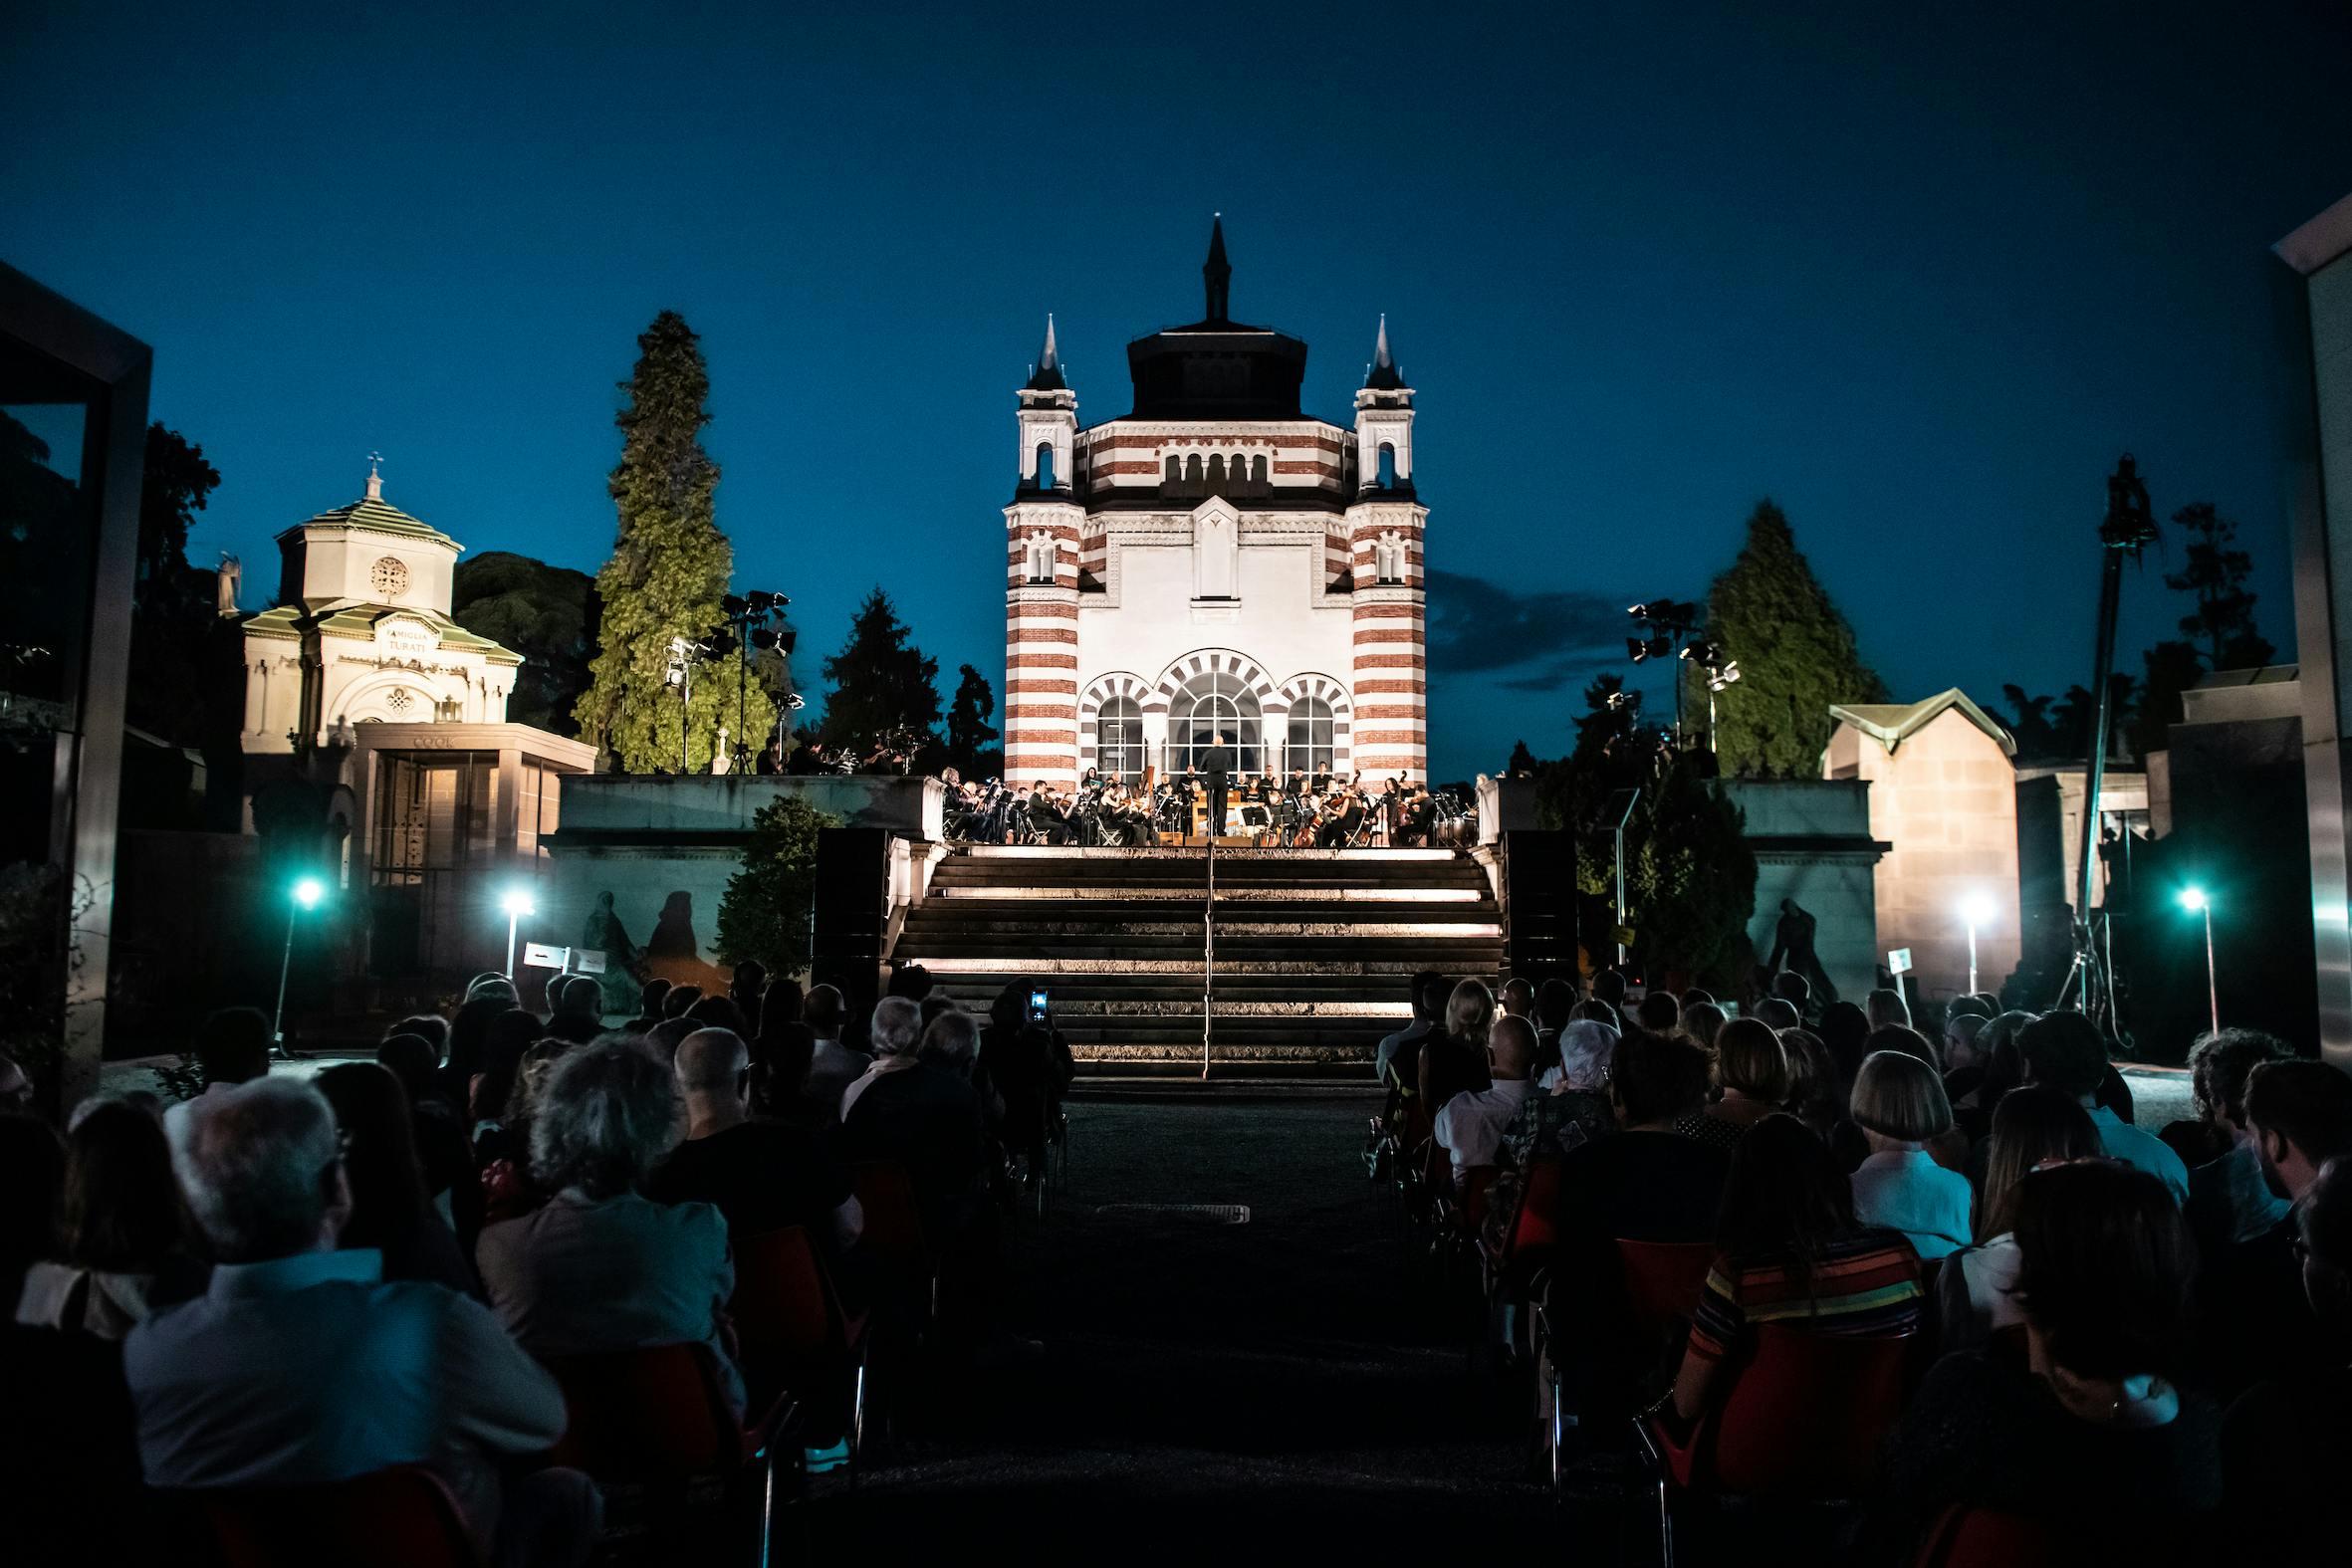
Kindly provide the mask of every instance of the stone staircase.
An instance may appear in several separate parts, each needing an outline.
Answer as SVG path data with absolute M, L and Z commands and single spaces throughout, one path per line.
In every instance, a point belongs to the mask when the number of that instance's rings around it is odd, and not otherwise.
M 1199 848 L 1078 849 L 984 845 L 959 847 L 935 868 L 928 896 L 910 909 L 890 956 L 899 964 L 921 963 L 958 999 L 984 1010 L 1006 984 L 1027 979 L 1050 990 L 1056 1020 L 1087 1071 L 1198 1070 L 1201 1061 L 1206 854 Z M 1503 955 L 1499 914 L 1484 872 L 1463 850 L 1218 850 L 1214 1060 L 1220 1069 L 1260 1073 L 1339 1071 L 1367 1065 L 1377 1040 L 1409 1018 L 1408 978 L 1420 969 L 1493 977 Z

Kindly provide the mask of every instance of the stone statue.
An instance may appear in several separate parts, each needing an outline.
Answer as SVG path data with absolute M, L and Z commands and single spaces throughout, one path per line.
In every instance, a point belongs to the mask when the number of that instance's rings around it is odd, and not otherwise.
M 1837 1000 L 1837 994 L 1818 958 L 1815 946 L 1817 919 L 1792 900 L 1784 898 L 1780 904 L 1781 915 L 1775 924 L 1773 948 L 1765 966 L 1767 973 L 1776 974 L 1784 967 L 1804 978 L 1810 984 L 1812 1003 L 1821 1007 Z
M 240 560 L 236 556 L 224 554 L 216 570 L 216 610 L 221 617 L 234 617 L 241 613 L 238 602 L 242 571 Z
M 614 895 L 608 890 L 597 894 L 595 906 L 583 925 L 580 947 L 604 954 L 605 968 L 598 980 L 606 1012 L 634 1015 L 640 1000 L 637 951 L 628 938 L 614 910 Z

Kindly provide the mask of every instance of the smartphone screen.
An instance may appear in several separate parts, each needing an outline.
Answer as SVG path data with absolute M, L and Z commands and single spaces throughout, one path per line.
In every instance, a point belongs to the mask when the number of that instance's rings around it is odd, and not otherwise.
M 1029 1000 L 1029 1008 L 1032 1016 L 1042 1018 L 1049 1011 L 1049 995 L 1046 990 L 1032 990 Z

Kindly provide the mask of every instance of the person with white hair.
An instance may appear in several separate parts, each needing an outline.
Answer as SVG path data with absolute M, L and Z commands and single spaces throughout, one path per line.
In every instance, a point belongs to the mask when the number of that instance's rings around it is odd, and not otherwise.
M 859 1078 L 848 1084 L 841 1094 L 838 1121 L 845 1126 L 853 1106 L 872 1083 L 884 1076 L 916 1066 L 916 1047 L 923 1029 L 920 1004 L 904 997 L 887 997 L 876 1004 L 868 1025 L 869 1040 L 875 1050 L 870 1064 Z
M 720 1323 L 736 1282 L 724 1216 L 708 1202 L 655 1203 L 638 1190 L 685 1131 L 681 1100 L 671 1068 L 635 1039 L 623 1037 L 572 1048 L 556 1064 L 540 1090 L 530 1128 L 533 1178 L 553 1197 L 538 1211 L 484 1228 L 477 1243 L 477 1262 L 493 1310 L 529 1351 L 543 1359 L 684 1343 L 707 1346 L 733 1409 L 740 1415 L 746 1397 L 741 1377 L 724 1345 Z
M 845 1110 L 841 1133 L 842 1153 L 849 1161 L 888 1160 L 905 1167 L 927 1226 L 936 1237 L 962 1232 L 980 1196 L 985 1133 L 982 1102 L 969 1076 L 978 1045 L 978 1020 L 958 1007 L 937 1016 L 917 1040 L 911 1022 L 915 1005 L 893 998 L 877 1005 L 871 1032 L 884 1053 Z
M 1488 1041 L 1491 1075 L 1488 1088 L 1458 1092 L 1439 1109 L 1433 1123 L 1434 1140 L 1448 1152 L 1458 1189 L 1472 1169 L 1498 1166 L 1503 1132 L 1532 1092 L 1531 1069 L 1537 1047 L 1535 1028 L 1525 1016 L 1507 1012 L 1493 1019 Z
M 501 1483 L 501 1462 L 544 1453 L 567 1428 L 562 1390 L 479 1303 L 436 1282 L 383 1279 L 378 1251 L 336 1248 L 353 1204 L 332 1109 L 315 1088 L 286 1078 L 264 1078 L 205 1096 L 175 1131 L 171 1159 L 190 1211 L 217 1260 L 204 1295 L 155 1313 L 128 1333 L 123 1368 L 136 1413 L 141 1462 L 150 1487 L 196 1490 L 328 1483 L 402 1464 L 426 1464 L 448 1482 L 475 1542 L 499 1565 L 584 1563 L 594 1544 L 600 1506 L 592 1483 L 573 1469 L 544 1469 Z

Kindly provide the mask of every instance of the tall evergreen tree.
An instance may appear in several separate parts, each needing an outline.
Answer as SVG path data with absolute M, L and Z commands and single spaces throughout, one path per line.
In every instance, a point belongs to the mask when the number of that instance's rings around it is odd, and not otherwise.
M 967 663 L 960 666 L 960 680 L 946 720 L 946 749 L 948 762 L 968 777 L 973 776 L 989 743 L 997 739 L 999 732 L 988 724 L 996 705 L 990 682 L 977 668 Z
M 877 585 L 863 601 L 841 650 L 824 661 L 822 673 L 832 688 L 826 700 L 821 733 L 826 745 L 865 750 L 903 732 L 921 747 L 935 746 L 940 707 L 935 684 L 939 662 L 910 644 L 908 631 L 884 590 Z
M 592 739 L 620 770 L 707 772 L 719 747 L 719 731 L 738 727 L 737 686 L 732 662 L 695 665 L 681 746 L 681 698 L 668 681 L 673 638 L 698 645 L 723 624 L 721 604 L 732 570 L 732 548 L 715 523 L 714 498 L 720 471 L 701 446 L 700 432 L 707 423 L 708 372 L 697 336 L 677 313 L 664 310 L 638 338 L 639 353 L 616 423 L 623 433 L 623 450 L 608 486 L 619 516 L 613 554 L 597 574 L 600 644 L 591 668 L 591 684 L 575 710 L 584 738 Z M 764 688 L 751 692 L 742 738 L 755 748 L 775 724 L 775 706 Z
M 2172 519 L 2189 538 L 2183 571 L 2164 576 L 2168 588 L 2196 595 L 2196 608 L 2178 622 L 2183 637 L 2199 645 L 2210 670 L 2262 665 L 2274 658 L 2273 646 L 2258 634 L 2253 609 L 2257 597 L 2243 586 L 2251 570 L 2251 555 L 2235 547 L 2237 524 L 2221 516 L 2211 502 L 2197 502 L 2183 508 Z
M 493 551 L 461 560 L 454 570 L 451 616 L 469 631 L 498 642 L 525 657 L 506 704 L 509 721 L 574 735 L 574 713 L 590 682 L 590 660 L 597 643 L 599 606 L 591 577 L 583 572 L 512 553 Z M 675 756 L 674 710 L 669 740 L 671 759 Z
M 1758 505 L 1749 522 L 1747 540 L 1735 562 L 1711 584 L 1708 602 L 1708 636 L 1739 666 L 1740 680 L 1718 695 L 1715 747 L 1723 773 L 1750 777 L 1797 778 L 1816 775 L 1832 727 L 1827 709 L 1831 704 L 1884 701 L 1884 683 L 1860 658 L 1853 632 L 1798 550 L 1785 515 L 1768 498 Z

